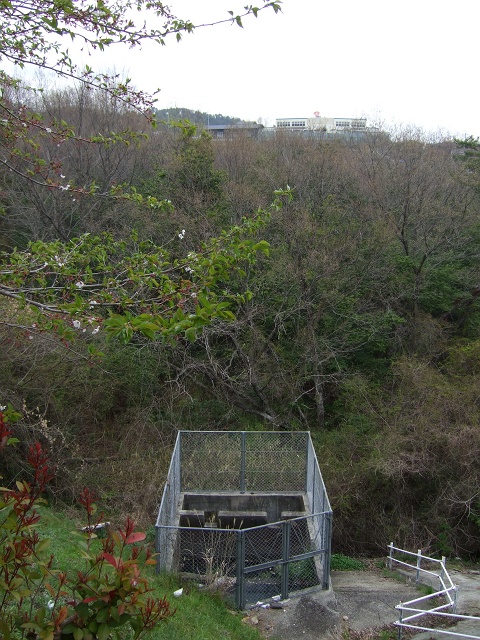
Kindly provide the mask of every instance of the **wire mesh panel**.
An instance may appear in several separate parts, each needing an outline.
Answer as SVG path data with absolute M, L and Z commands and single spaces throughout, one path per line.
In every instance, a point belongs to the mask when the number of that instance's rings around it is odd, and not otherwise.
M 242 534 L 244 538 L 244 563 L 243 590 L 244 601 L 239 604 L 243 606 L 254 605 L 257 601 L 268 599 L 278 595 L 282 598 L 287 598 L 290 593 L 322 585 L 322 573 L 325 563 L 321 561 L 326 551 L 321 545 L 322 535 L 314 535 L 313 516 L 309 516 L 244 530 Z
M 220 585 L 224 584 L 227 577 L 231 579 L 236 576 L 236 556 L 237 550 L 235 530 L 222 530 L 203 528 L 180 528 L 180 551 L 178 568 L 181 572 L 197 574 L 202 581 L 208 585 L 216 583 Z M 233 585 L 235 580 L 228 581 Z
M 321 584 L 325 565 L 324 558 L 328 551 L 325 547 L 322 532 L 322 527 L 317 525 L 323 521 L 323 514 L 293 520 L 289 523 L 290 527 L 289 537 L 290 547 L 289 579 L 288 586 L 289 591 L 296 591 L 316 586 Z
M 270 563 L 280 562 L 282 559 L 282 542 L 283 538 L 282 531 L 282 523 L 275 523 L 269 525 L 243 530 L 245 541 L 245 550 L 244 561 L 245 567 L 255 566 Z
M 236 603 L 241 609 L 279 596 L 281 597 L 281 590 L 282 571 L 280 563 L 279 565 L 266 568 L 252 570 L 245 576 L 243 586 L 243 595 L 244 599 L 243 603 Z
M 309 438 L 309 432 L 197 432 L 181 431 L 181 483 L 183 491 L 226 491 L 230 490 L 249 491 L 305 491 L 307 464 L 307 446 Z
M 243 574 L 243 600 L 239 605 L 244 606 L 252 605 L 259 601 L 263 601 L 281 594 L 282 590 L 283 529 L 283 523 L 279 522 L 270 525 L 244 530 L 242 534 L 244 539 Z
M 307 440 L 309 434 L 305 432 L 277 432 L 273 433 L 255 432 L 247 432 L 245 438 L 245 491 L 305 491 Z
M 241 460 L 241 432 L 195 432 L 181 431 L 180 435 L 181 449 L 181 481 L 182 491 L 214 491 L 239 490 L 240 484 Z
M 309 509 L 311 513 L 322 513 L 327 511 L 331 511 L 331 508 L 317 458 L 310 436 L 306 445 L 307 453 L 306 493 L 308 501 Z
M 312 526 L 314 518 L 312 517 L 306 517 L 304 518 L 298 518 L 289 522 L 290 530 L 290 538 L 289 557 L 299 556 L 308 553 L 322 549 L 321 542 L 321 535 L 315 532 Z

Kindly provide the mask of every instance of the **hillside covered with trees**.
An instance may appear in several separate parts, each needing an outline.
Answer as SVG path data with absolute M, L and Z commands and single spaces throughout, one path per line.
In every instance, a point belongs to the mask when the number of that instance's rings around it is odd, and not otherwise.
M 266 141 L 241 136 L 218 142 L 188 125 L 159 126 L 158 130 L 135 145 L 112 145 L 103 151 L 75 146 L 63 159 L 62 172 L 76 182 L 93 180 L 106 192 L 113 184 L 130 184 L 140 202 L 107 196 L 97 200 L 71 197 L 62 190 L 42 190 L 5 170 L 2 175 L 3 247 L 27 249 L 31 240 L 74 242 L 84 234 L 108 233 L 117 241 L 136 230 L 126 255 L 148 242 L 167 249 L 173 263 L 189 255 L 190 263 L 182 263 L 177 308 L 194 309 L 199 291 L 195 262 L 213 239 L 254 220 L 254 243 L 269 242 L 269 253 L 223 270 L 215 283 L 201 282 L 228 302 L 229 314 L 218 314 L 189 336 L 182 328 L 162 337 L 161 330 L 115 334 L 100 315 L 67 320 L 56 330 L 54 317 L 40 325 L 34 311 L 17 299 L 2 297 L 1 335 L 3 359 L 0 380 L 3 400 L 22 412 L 21 440 L 40 439 L 51 448 L 57 472 L 53 495 L 67 504 L 85 483 L 94 486 L 109 509 L 129 512 L 151 522 L 159 499 L 177 429 L 310 429 L 334 509 L 334 548 L 351 553 L 377 553 L 390 540 L 454 555 L 479 555 L 480 410 L 479 169 L 477 142 L 429 141 L 417 132 L 371 133 L 360 139 L 313 140 L 279 133 Z M 77 90 L 44 94 L 37 108 L 51 117 L 81 121 L 85 138 L 100 119 L 106 131 L 133 117 L 128 109 L 117 112 L 98 95 Z M 268 209 L 277 189 L 289 186 L 281 205 Z M 144 205 L 149 196 L 170 206 L 150 209 Z M 20 457 L 8 459 L 11 475 L 19 473 Z M 115 300 L 116 311 L 130 303 Z

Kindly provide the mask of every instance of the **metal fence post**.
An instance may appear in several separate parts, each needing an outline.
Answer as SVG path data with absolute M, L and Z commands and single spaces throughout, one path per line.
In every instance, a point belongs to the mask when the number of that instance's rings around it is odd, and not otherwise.
M 315 508 L 315 497 L 317 480 L 316 477 L 316 466 L 314 463 L 313 468 L 313 472 L 312 493 L 312 505 L 311 507 L 312 513 L 316 513 Z
M 393 542 L 391 542 L 388 548 L 389 548 L 388 566 L 389 570 L 392 570 L 393 558 Z
M 324 513 L 324 524 L 326 539 L 325 550 L 324 567 L 322 579 L 322 589 L 326 590 L 329 589 L 330 583 L 330 576 L 331 554 L 331 543 L 332 521 L 332 512 Z
M 180 430 L 178 433 L 178 446 L 177 459 L 176 463 L 178 466 L 178 482 L 179 480 L 178 492 L 181 493 L 183 489 L 182 484 L 182 478 L 181 457 L 181 453 L 183 437 L 182 434 L 184 433 Z
M 246 432 L 242 430 L 241 435 L 241 457 L 240 480 L 240 492 L 245 494 L 246 486 Z
M 155 527 L 155 549 L 157 556 L 156 560 L 155 573 L 159 574 L 161 570 L 160 541 L 160 528 L 157 524 Z
M 306 442 L 305 461 L 306 459 L 305 472 L 305 493 L 308 495 L 310 485 L 309 480 L 309 466 L 311 459 L 311 440 L 307 436 Z M 314 488 L 314 482 L 313 485 Z M 312 510 L 313 512 L 313 507 Z
M 402 622 L 403 610 L 401 609 L 400 608 L 399 625 L 400 625 L 398 631 L 398 640 L 401 640 L 402 636 Z M 400 605 L 401 607 L 401 602 Z
M 289 572 L 290 536 L 291 522 L 287 520 L 282 525 L 282 558 L 283 562 L 282 566 L 281 585 L 281 596 L 283 600 L 288 599 L 289 581 Z
M 240 609 L 245 609 L 245 583 L 244 579 L 245 575 L 245 535 L 243 530 L 237 530 L 236 535 L 236 587 L 235 594 L 236 606 Z

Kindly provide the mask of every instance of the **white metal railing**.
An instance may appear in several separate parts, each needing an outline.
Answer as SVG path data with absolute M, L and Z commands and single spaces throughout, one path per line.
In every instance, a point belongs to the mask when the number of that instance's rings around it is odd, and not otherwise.
M 439 590 L 427 595 L 395 606 L 400 611 L 400 619 L 394 623 L 399 629 L 399 640 L 403 628 L 421 631 L 426 631 L 475 640 L 480 640 L 480 634 L 473 635 L 452 630 L 422 626 L 422 619 L 429 615 L 429 620 L 438 618 L 439 622 L 446 619 L 457 622 L 470 620 L 480 622 L 479 617 L 460 614 L 456 614 L 457 598 L 457 587 L 452 581 L 446 569 L 445 556 L 440 560 L 423 555 L 420 549 L 415 553 L 395 547 L 392 542 L 388 547 L 389 551 L 388 562 L 389 569 L 393 569 L 395 564 L 414 570 L 416 582 L 425 582 L 429 583 L 438 581 Z M 439 573 L 422 567 L 422 561 L 430 565 L 439 566 Z M 439 596 L 445 599 L 444 604 L 436 605 L 436 600 Z M 408 562 L 408 558 L 416 558 L 415 564 Z M 401 554 L 401 558 L 395 558 L 395 552 Z

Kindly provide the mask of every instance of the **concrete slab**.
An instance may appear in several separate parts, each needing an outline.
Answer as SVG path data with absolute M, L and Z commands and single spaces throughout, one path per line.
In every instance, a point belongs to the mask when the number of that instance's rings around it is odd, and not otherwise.
M 338 610 L 348 627 L 356 631 L 382 627 L 395 622 L 398 618 L 398 611 L 394 608 L 400 603 L 419 597 L 419 591 L 407 580 L 401 581 L 384 577 L 381 572 L 361 571 L 339 571 L 331 573 L 332 583 L 336 598 Z

